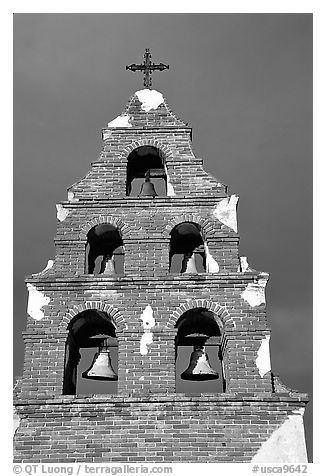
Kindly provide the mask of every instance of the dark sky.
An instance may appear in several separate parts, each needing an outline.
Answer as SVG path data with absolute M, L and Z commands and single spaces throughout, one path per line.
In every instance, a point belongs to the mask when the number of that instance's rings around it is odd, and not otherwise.
M 14 335 L 15 342 L 14 375 L 22 373 L 23 347 L 20 332 L 25 329 L 27 297 L 24 281 L 25 275 L 41 271 L 54 255 L 53 237 L 56 231 L 56 203 L 67 198 L 66 188 L 84 176 L 101 151 L 101 129 L 121 112 L 132 93 L 142 88 L 142 75 L 125 71 L 125 64 L 141 62 L 145 47 L 150 48 L 154 61 L 169 63 L 171 70 L 153 74 L 153 87 L 163 93 L 173 112 L 193 127 L 193 149 L 198 158 L 204 158 L 204 168 L 230 187 L 228 192 L 240 195 L 238 210 L 241 255 L 247 256 L 251 267 L 271 273 L 267 289 L 268 319 L 272 329 L 271 348 L 272 368 L 288 386 L 312 394 L 312 14 L 108 14 L 14 14 Z M 309 453 L 312 454 L 312 401 L 305 416 Z

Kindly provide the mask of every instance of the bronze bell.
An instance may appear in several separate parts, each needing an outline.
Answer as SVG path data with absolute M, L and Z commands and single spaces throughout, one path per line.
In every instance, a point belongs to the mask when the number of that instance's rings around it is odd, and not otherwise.
M 105 255 L 101 263 L 101 268 L 99 274 L 114 275 L 116 274 L 115 265 L 113 255 Z
M 208 356 L 205 350 L 204 346 L 197 345 L 199 346 L 194 346 L 194 349 L 191 355 L 189 367 L 181 374 L 181 379 L 186 380 L 198 381 L 218 379 L 219 378 L 219 374 L 211 368 L 208 358 Z
M 181 273 L 193 273 L 198 274 L 198 273 L 195 262 L 195 254 L 194 254 L 190 252 L 184 254 L 184 257 L 182 262 Z
M 149 171 L 147 171 L 145 175 L 145 180 L 143 184 L 142 185 L 140 192 L 138 196 L 144 196 L 153 197 L 157 196 L 157 194 L 155 190 L 154 185 L 151 183 L 149 175 Z
M 82 373 L 82 377 L 86 379 L 103 380 L 107 380 L 114 381 L 119 379 L 117 375 L 112 368 L 110 355 L 109 348 L 107 344 L 108 340 L 106 338 L 100 346 L 99 350 L 94 356 L 92 364 L 89 369 Z

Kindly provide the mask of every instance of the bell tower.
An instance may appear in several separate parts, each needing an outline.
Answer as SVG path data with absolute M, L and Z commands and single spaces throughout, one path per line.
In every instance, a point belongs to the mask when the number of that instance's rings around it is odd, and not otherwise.
M 168 69 L 168 65 L 152 63 L 147 50 L 143 65 L 129 65 L 127 69 L 145 72 L 145 87 L 132 95 L 123 111 L 102 130 L 103 148 L 87 175 L 68 188 L 68 198 L 57 205 L 57 232 L 55 238 L 55 257 L 44 270 L 26 277 L 28 295 L 24 372 L 15 389 L 15 461 L 36 462 L 306 462 L 303 416 L 308 397 L 286 387 L 271 370 L 269 346 L 270 332 L 266 317 L 265 289 L 269 274 L 250 268 L 246 258 L 238 255 L 237 195 L 228 195 L 226 186 L 203 169 L 203 161 L 195 156 L 191 148 L 192 129 L 172 112 L 162 94 L 151 88 L 151 71 Z

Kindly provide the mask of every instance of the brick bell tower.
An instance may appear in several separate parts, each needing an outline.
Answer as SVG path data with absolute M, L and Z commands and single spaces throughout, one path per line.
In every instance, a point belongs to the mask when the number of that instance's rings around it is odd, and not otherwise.
M 204 171 L 201 159 L 195 157 L 191 147 L 192 129 L 171 111 L 161 93 L 151 88 L 150 74 L 154 69 L 165 70 L 167 65 L 150 63 L 150 52 L 146 51 L 144 65 L 131 65 L 126 68 L 145 72 L 145 88 L 134 93 L 120 116 L 111 121 L 103 131 L 103 149 L 87 175 L 68 189 L 68 199 L 57 205 L 56 256 L 42 272 L 27 277 L 28 300 L 24 371 L 15 388 L 15 462 L 306 462 L 303 416 L 308 396 L 286 388 L 271 371 L 269 346 L 270 332 L 266 319 L 265 292 L 268 274 L 251 269 L 245 257 L 239 257 L 236 208 L 238 196 L 228 195 L 226 186 Z

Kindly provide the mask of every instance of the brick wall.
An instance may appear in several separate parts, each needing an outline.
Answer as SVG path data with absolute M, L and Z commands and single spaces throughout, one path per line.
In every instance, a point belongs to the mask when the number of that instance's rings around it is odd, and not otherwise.
M 224 313 L 224 327 L 222 331 L 227 339 L 226 351 L 228 362 L 227 370 L 228 381 L 232 381 L 232 389 L 251 392 L 253 389 L 271 391 L 271 384 L 269 376 L 261 378 L 256 363 L 257 354 L 262 338 L 270 332 L 266 324 L 266 313 L 264 304 L 253 309 L 241 296 L 248 284 L 256 279 L 256 275 L 252 273 L 233 275 L 223 273 L 214 275 L 198 275 L 191 278 L 170 275 L 164 279 L 143 277 L 134 278 L 122 277 L 118 278 L 102 276 L 97 277 L 61 278 L 37 278 L 28 280 L 51 301 L 43 308 L 44 318 L 39 321 L 29 318 L 25 335 L 26 347 L 26 355 L 22 386 L 23 392 L 28 388 L 32 394 L 54 393 L 58 395 L 62 394 L 63 367 L 62 362 L 67 334 L 67 325 L 78 309 L 86 309 L 86 303 L 91 307 L 101 309 L 111 306 L 119 310 L 124 325 L 117 323 L 117 334 L 119 343 L 132 342 L 129 353 L 119 353 L 119 389 L 131 393 L 136 390 L 141 376 L 145 379 L 143 385 L 150 383 L 154 385 L 153 391 L 168 391 L 175 376 L 173 361 L 174 357 L 174 334 L 170 332 L 176 323 L 175 311 L 185 303 L 193 302 L 192 307 L 200 307 L 204 299 L 204 307 L 211 309 L 222 309 L 216 313 Z M 140 343 L 143 332 L 140 317 L 147 304 L 152 307 L 156 324 L 153 328 L 154 341 L 145 360 L 152 361 L 154 348 L 160 338 L 163 342 L 155 359 L 156 367 L 165 372 L 166 378 L 155 388 L 151 373 L 144 371 L 144 365 L 134 365 L 140 355 Z M 128 380 L 124 380 L 125 367 L 129 369 Z M 170 362 L 170 367 L 166 366 L 167 358 Z
M 57 232 L 55 240 L 56 250 L 55 267 L 51 270 L 52 274 L 66 276 L 84 274 L 85 260 L 85 251 L 87 240 L 87 233 L 95 224 L 122 222 L 119 228 L 125 248 L 125 274 L 152 275 L 162 274 L 167 275 L 169 267 L 169 254 L 170 237 L 169 230 L 178 223 L 201 220 L 203 237 L 207 242 L 211 253 L 219 264 L 221 271 L 225 270 L 236 273 L 239 265 L 238 247 L 239 235 L 214 217 L 213 212 L 219 200 L 207 200 L 205 205 L 196 200 L 189 201 L 169 198 L 171 199 L 126 199 L 117 203 L 112 201 L 104 206 L 101 202 L 97 202 L 91 206 L 87 203 L 64 203 L 64 207 L 68 214 L 64 221 L 58 222 Z M 185 216 L 185 207 L 188 202 L 191 212 Z M 210 226 L 209 232 L 205 232 L 205 224 Z
M 69 397 L 46 400 L 30 400 L 26 407 L 21 403 L 19 410 L 24 417 L 16 434 L 15 461 L 46 462 L 139 462 L 249 462 L 261 446 L 294 410 L 304 406 L 304 397 L 299 395 L 295 398 L 274 396 L 267 397 L 206 394 L 205 396 L 190 396 L 180 394 L 165 396 L 147 396 L 123 397 L 97 396 L 93 398 Z

